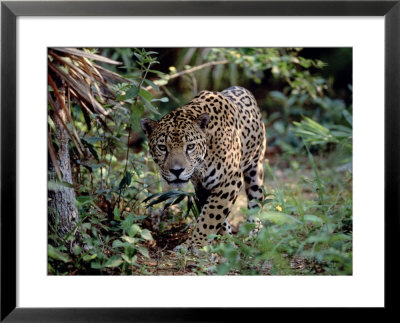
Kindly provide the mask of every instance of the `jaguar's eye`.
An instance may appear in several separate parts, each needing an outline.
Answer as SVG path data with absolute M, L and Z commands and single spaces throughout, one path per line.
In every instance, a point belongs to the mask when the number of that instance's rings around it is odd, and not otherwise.
M 165 145 L 160 145 L 162 144 L 158 145 L 159 150 L 164 151 L 164 152 L 168 150 L 167 149 Z
M 187 145 L 187 150 L 193 150 L 195 146 L 194 144 L 191 144 Z

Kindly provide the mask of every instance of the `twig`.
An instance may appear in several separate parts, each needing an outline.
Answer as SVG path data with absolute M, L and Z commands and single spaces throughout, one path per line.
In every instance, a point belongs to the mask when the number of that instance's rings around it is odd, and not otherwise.
M 132 128 L 130 126 L 129 129 L 127 141 L 127 147 L 126 158 L 125 163 L 124 174 L 126 174 L 128 163 L 129 156 L 129 152 L 130 144 L 129 144 L 131 133 Z
M 168 75 L 168 81 L 182 76 L 186 74 L 189 74 L 197 71 L 211 66 L 227 64 L 228 62 L 228 60 L 222 60 L 220 61 L 214 61 L 202 64 L 186 70 L 170 75 Z M 160 85 L 160 81 L 161 82 L 165 80 L 161 78 L 161 79 L 156 80 L 153 82 L 157 85 Z M 152 88 L 153 87 L 149 86 L 145 89 L 147 90 L 151 90 Z

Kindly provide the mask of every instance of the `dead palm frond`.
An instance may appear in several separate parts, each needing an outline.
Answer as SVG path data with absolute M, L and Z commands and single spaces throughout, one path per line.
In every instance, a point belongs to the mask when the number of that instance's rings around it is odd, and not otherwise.
M 111 83 L 131 83 L 131 81 L 123 78 L 118 74 L 96 64 L 98 62 L 116 65 L 120 65 L 121 63 L 99 55 L 86 51 L 74 48 L 49 48 L 48 53 L 48 83 L 49 87 L 48 100 L 52 118 L 57 118 L 74 144 L 80 157 L 85 154 L 85 150 L 77 131 L 74 125 L 71 113 L 71 101 L 80 107 L 89 129 L 91 128 L 90 122 L 93 118 L 97 119 L 102 126 L 108 130 L 108 128 L 104 119 L 109 118 L 109 111 L 103 106 L 116 99 L 116 94 Z M 57 174 L 60 178 L 60 171 L 56 162 L 54 164 L 55 153 L 55 149 L 51 140 L 49 140 L 49 153 Z M 53 130 L 49 126 L 49 138 L 51 138 L 50 133 Z

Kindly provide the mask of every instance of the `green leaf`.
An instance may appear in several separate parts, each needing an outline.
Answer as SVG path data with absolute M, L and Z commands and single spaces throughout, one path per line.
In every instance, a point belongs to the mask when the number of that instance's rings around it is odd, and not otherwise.
M 153 97 L 151 93 L 148 91 L 142 88 L 141 88 L 139 92 L 139 95 L 144 99 L 150 102 L 151 101 Z
M 149 259 L 150 259 L 149 253 L 147 248 L 142 246 L 137 246 L 137 250 L 144 256 Z
M 124 261 L 120 258 L 121 257 L 116 255 L 109 259 L 104 265 L 105 267 L 110 268 L 114 268 L 120 266 L 123 262 Z
M 151 241 L 153 240 L 153 238 L 150 231 L 147 229 L 143 229 L 141 233 L 141 237 L 146 240 Z
M 119 240 L 114 240 L 112 244 L 112 248 L 117 248 L 122 247 L 124 248 L 129 245 L 127 242 L 123 242 Z
M 304 117 L 304 121 L 308 124 L 311 129 L 316 129 L 314 130 L 319 131 L 325 134 L 327 134 L 329 133 L 329 129 L 326 128 L 315 121 L 308 117 Z
M 331 236 L 331 242 L 342 241 L 352 241 L 352 237 L 353 236 L 342 233 L 338 233 Z
M 156 114 L 160 114 L 157 109 L 158 108 L 156 108 L 148 101 L 144 99 L 143 100 L 144 104 L 147 109 Z
M 138 215 L 134 217 L 134 220 L 137 222 L 145 219 L 149 216 L 146 215 Z
M 187 196 L 182 194 L 183 195 L 178 196 L 174 201 L 173 197 L 169 202 L 165 204 L 164 209 L 165 210 L 171 206 L 174 205 L 178 204 Z
M 346 110 L 343 110 L 342 113 L 346 120 L 350 125 L 351 127 L 353 124 L 352 119 L 352 115 Z
M 125 262 L 131 265 L 132 263 L 132 259 L 134 258 L 128 258 L 130 257 L 125 254 L 122 254 L 121 257 Z
M 122 254 L 121 257 L 123 260 L 129 264 L 131 264 L 131 260 L 126 254 Z
M 131 85 L 133 86 L 127 90 L 126 93 L 126 99 L 132 99 L 136 97 L 140 92 L 139 88 L 135 85 Z
M 158 196 L 160 196 L 159 197 L 148 204 L 147 207 L 163 202 L 170 199 L 170 198 L 174 198 L 185 193 L 181 191 L 172 190 L 164 193 L 158 193 L 154 194 L 147 198 L 143 201 L 144 203 Z
M 131 258 L 129 258 L 126 254 L 122 254 L 121 256 L 124 261 L 131 265 L 135 264 L 137 260 L 137 256 L 136 255 Z
M 138 104 L 132 104 L 131 121 L 132 129 L 138 132 L 141 131 L 140 125 L 140 121 L 143 116 L 144 112 L 144 106 L 142 102 L 140 101 L 136 103 Z
M 120 238 L 124 240 L 130 244 L 135 244 L 138 240 L 139 239 L 128 236 L 123 236 Z
M 266 211 L 264 211 L 259 214 L 259 218 L 262 220 L 267 220 L 279 225 L 288 224 L 301 223 L 299 220 L 292 216 L 282 212 Z
M 91 268 L 96 269 L 102 269 L 103 267 L 103 265 L 99 262 L 91 262 L 90 264 Z
M 70 261 L 70 257 L 67 254 L 60 251 L 49 244 L 48 247 L 48 257 L 53 259 L 62 261 L 66 263 Z
M 132 174 L 130 172 L 126 172 L 123 178 L 120 182 L 119 184 L 119 188 L 120 190 L 130 185 L 132 177 Z
M 114 219 L 116 220 L 120 220 L 120 210 L 116 207 L 115 207 L 113 212 L 114 214 Z
M 134 218 L 132 214 L 128 214 L 128 215 L 121 223 L 121 228 L 124 230 L 128 230 L 131 225 L 133 224 L 134 220 Z
M 80 254 L 82 252 L 83 248 L 77 245 L 74 245 L 73 250 L 74 255 L 76 255 L 76 256 Z
M 141 231 L 140 227 L 138 226 L 140 225 L 134 224 L 128 229 L 128 234 L 130 237 L 134 237 L 137 233 Z
M 126 99 L 126 95 L 120 95 L 116 97 L 116 101 L 120 102 L 121 101 L 125 101 Z
M 76 197 L 76 201 L 81 205 L 83 205 L 91 203 L 93 201 L 93 197 L 91 196 L 84 195 Z
M 191 197 L 188 198 L 187 207 L 187 211 L 184 217 L 185 218 L 187 218 L 191 210 L 193 210 L 193 213 L 195 213 L 194 209 L 194 205 Z
M 96 252 L 95 254 L 89 255 L 91 254 L 87 254 L 82 257 L 83 261 L 88 262 L 96 258 L 97 256 Z
M 158 54 L 158 52 L 154 51 L 146 51 L 146 55 Z
M 307 214 L 305 215 L 304 216 L 304 221 L 307 222 L 317 223 L 321 224 L 324 223 L 323 219 L 322 219 L 319 217 L 315 215 Z
M 157 91 L 160 91 L 159 87 L 153 82 L 151 80 L 145 79 L 144 82 L 149 85 L 154 89 Z
M 169 102 L 169 98 L 167 97 L 161 97 L 163 98 L 153 99 L 152 98 L 151 102 L 155 102 L 159 101 L 164 103 Z
M 263 201 L 263 205 L 264 204 L 270 203 L 274 201 L 274 199 L 266 199 Z
M 255 207 L 251 209 L 249 209 L 241 208 L 241 209 L 246 215 L 247 216 L 252 216 L 256 215 L 260 212 L 260 208 L 259 207 Z
M 142 203 L 145 203 L 154 198 L 163 194 L 165 193 L 161 192 L 160 193 L 156 193 L 152 194 L 142 201 Z
M 328 242 L 330 240 L 330 236 L 327 234 L 314 234 L 316 235 L 309 236 L 306 240 L 307 243 L 313 243 Z
M 56 130 L 56 128 L 53 121 L 49 115 L 48 117 L 48 123 L 53 131 L 55 132 L 53 133 L 57 133 Z

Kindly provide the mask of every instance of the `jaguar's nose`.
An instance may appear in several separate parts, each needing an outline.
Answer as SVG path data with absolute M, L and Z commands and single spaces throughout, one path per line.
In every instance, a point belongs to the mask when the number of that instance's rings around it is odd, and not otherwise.
M 178 179 L 180 175 L 184 170 L 184 168 L 180 168 L 178 169 L 169 169 L 172 174 L 174 174 Z

